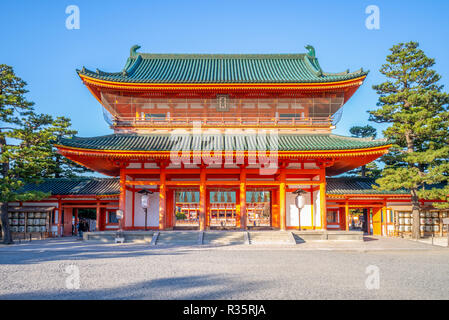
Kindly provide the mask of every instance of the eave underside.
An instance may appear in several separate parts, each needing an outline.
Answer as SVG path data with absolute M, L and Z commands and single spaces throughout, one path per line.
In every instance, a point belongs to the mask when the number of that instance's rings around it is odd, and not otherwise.
M 74 148 L 67 148 L 63 146 L 57 146 L 60 153 L 71 160 L 95 171 L 111 176 L 118 176 L 121 168 L 125 167 L 128 163 L 152 163 L 168 165 L 173 164 L 180 166 L 187 164 L 194 163 L 206 165 L 210 164 L 209 159 L 214 159 L 222 164 L 229 163 L 234 163 L 246 165 L 251 164 L 254 159 L 259 159 L 264 157 L 273 164 L 281 166 L 283 164 L 307 162 L 314 162 L 319 166 L 326 167 L 326 175 L 330 176 L 337 175 L 361 166 L 373 161 L 382 155 L 388 152 L 389 146 L 365 149 L 351 150 L 324 151 L 304 152 L 260 152 L 256 151 L 242 152 L 233 152 L 229 153 L 212 151 L 206 152 L 139 152 L 124 151 L 86 150 Z M 225 172 L 226 168 L 221 164 Z M 177 163 L 172 160 L 176 159 Z

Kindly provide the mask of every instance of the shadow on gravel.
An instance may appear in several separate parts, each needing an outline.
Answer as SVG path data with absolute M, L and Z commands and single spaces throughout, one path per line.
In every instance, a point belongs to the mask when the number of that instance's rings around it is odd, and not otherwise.
M 35 300 L 65 300 L 69 299 L 82 300 L 86 299 L 107 300 L 112 299 L 116 300 L 131 299 L 152 299 L 156 300 L 161 299 L 190 299 L 197 300 L 220 299 L 230 299 L 241 294 L 242 290 L 247 291 L 256 290 L 261 287 L 268 286 L 265 281 L 242 281 L 241 277 L 238 280 L 222 274 L 216 275 L 181 277 L 161 278 L 119 287 L 107 289 L 78 290 L 62 289 L 51 291 L 40 291 L 12 294 L 0 295 L 0 300 L 32 299 Z
M 0 252 L 0 264 L 6 265 L 37 264 L 45 262 L 55 262 L 67 260 L 88 260 L 103 259 L 126 258 L 133 258 L 149 256 L 168 256 L 175 256 L 184 254 L 185 250 L 181 249 L 175 250 L 160 250 L 143 247 L 139 248 L 127 248 L 113 247 L 115 248 L 88 250 L 84 250 L 79 248 L 62 250 L 56 250 L 46 251 L 45 249 L 28 251 L 18 251 Z

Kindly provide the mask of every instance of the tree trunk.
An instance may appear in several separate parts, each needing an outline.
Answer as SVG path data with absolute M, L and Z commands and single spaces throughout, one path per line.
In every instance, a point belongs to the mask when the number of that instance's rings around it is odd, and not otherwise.
M 420 239 L 420 206 L 419 199 L 417 193 L 417 188 L 412 188 L 411 191 L 412 212 L 413 221 L 412 226 L 412 238 L 415 239 Z
M 363 165 L 361 168 L 361 175 L 362 177 L 366 177 L 366 165 Z
M 0 222 L 2 231 L 3 241 L 4 244 L 13 244 L 12 237 L 9 223 L 8 210 L 8 206 L 7 202 L 0 202 Z M 2 178 L 6 177 L 9 170 L 9 162 L 4 162 L 0 164 L 0 174 Z M 0 151 L 2 155 L 6 144 L 6 139 L 0 129 Z
M 3 243 L 6 244 L 13 244 L 12 236 L 10 227 L 9 223 L 8 210 L 8 204 L 6 203 L 1 203 L 1 212 L 0 217 L 2 230 L 3 236 Z

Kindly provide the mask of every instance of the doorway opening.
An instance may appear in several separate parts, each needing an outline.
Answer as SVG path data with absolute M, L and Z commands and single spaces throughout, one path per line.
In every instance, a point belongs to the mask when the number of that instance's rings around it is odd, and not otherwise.
M 237 226 L 237 217 L 236 219 L 237 210 L 236 206 L 237 200 L 237 192 L 233 190 L 211 190 L 209 193 L 210 200 L 209 213 L 210 228 L 215 229 L 235 229 Z
M 185 189 L 183 190 L 176 190 L 174 194 L 175 198 L 174 215 L 175 224 L 174 222 L 174 228 L 181 229 L 195 229 L 199 228 L 199 201 L 200 195 L 198 190 L 192 189 Z
M 246 192 L 247 221 L 248 228 L 257 229 L 262 229 L 271 228 L 272 224 L 271 220 L 271 191 L 265 190 L 252 190 Z

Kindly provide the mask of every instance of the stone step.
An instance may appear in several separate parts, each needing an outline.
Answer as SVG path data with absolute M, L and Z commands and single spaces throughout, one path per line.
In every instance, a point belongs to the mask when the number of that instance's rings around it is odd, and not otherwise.
M 298 243 L 301 243 L 307 241 L 327 240 L 340 241 L 363 241 L 363 232 L 359 231 L 350 231 L 328 230 L 324 231 L 320 230 L 297 231 L 293 230 L 292 233 Z
M 277 231 L 266 231 L 262 232 L 249 232 L 249 243 L 252 244 L 295 244 L 296 242 L 291 232 Z
M 198 244 L 199 235 L 199 231 L 170 231 L 166 232 L 160 232 L 155 245 L 194 245 Z
M 236 231 L 234 232 L 219 231 L 215 232 L 205 232 L 204 235 L 203 244 L 213 244 L 211 245 L 218 244 L 244 244 L 244 234 L 245 233 Z
M 152 239 L 154 232 L 150 231 L 128 231 L 121 233 L 116 232 L 118 231 L 103 231 L 99 232 L 84 232 L 83 239 L 88 241 L 109 242 L 115 242 L 116 238 L 120 237 L 124 237 L 124 243 L 150 243 Z

